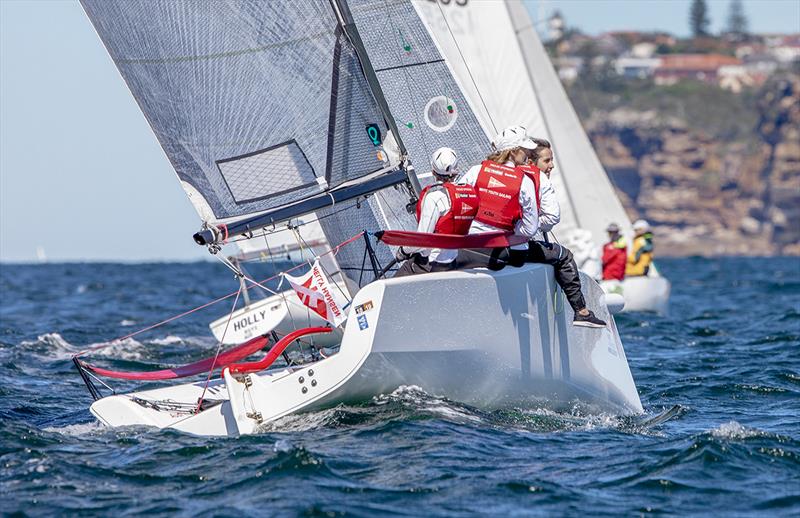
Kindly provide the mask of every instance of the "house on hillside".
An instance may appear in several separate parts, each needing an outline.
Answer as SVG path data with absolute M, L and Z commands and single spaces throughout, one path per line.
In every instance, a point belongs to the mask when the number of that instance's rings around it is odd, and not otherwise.
M 618 74 L 627 78 L 635 78 L 642 79 L 653 76 L 654 72 L 661 64 L 661 59 L 658 57 L 645 58 L 632 56 L 624 56 L 617 59 L 613 62 L 615 70 Z
M 769 46 L 769 52 L 780 62 L 784 64 L 790 64 L 796 61 L 800 60 L 800 34 L 792 34 L 774 38 L 773 44 Z
M 742 66 L 742 61 L 735 57 L 718 54 L 675 54 L 661 56 L 661 61 L 654 73 L 654 79 L 657 84 L 667 85 L 674 84 L 679 81 L 688 79 L 701 81 L 716 85 L 719 79 L 718 74 L 719 69 L 724 66 Z

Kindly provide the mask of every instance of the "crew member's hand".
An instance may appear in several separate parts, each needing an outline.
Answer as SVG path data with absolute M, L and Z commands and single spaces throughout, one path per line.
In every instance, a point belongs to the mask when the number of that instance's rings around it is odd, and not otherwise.
M 404 250 L 402 246 L 400 246 L 397 250 L 395 257 L 399 263 L 400 262 L 405 261 L 411 258 L 413 254 L 409 254 Z

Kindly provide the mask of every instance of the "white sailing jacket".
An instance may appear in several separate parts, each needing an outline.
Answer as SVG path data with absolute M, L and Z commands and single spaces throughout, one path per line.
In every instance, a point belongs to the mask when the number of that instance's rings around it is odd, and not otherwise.
M 438 220 L 451 209 L 451 201 L 445 189 L 431 189 L 425 195 L 423 199 L 420 214 L 420 218 L 418 223 L 417 232 L 434 233 Z M 442 249 L 436 248 L 432 249 L 403 246 L 403 250 L 408 254 L 419 253 L 423 256 L 428 258 L 429 262 L 434 262 L 446 264 L 451 262 L 456 259 L 459 250 Z

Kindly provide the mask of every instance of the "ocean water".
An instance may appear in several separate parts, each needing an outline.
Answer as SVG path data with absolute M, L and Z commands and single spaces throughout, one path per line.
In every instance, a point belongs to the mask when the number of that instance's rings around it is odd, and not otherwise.
M 648 417 L 678 405 L 677 416 L 660 424 L 644 427 L 639 419 L 532 408 L 485 412 L 407 387 L 360 404 L 287 417 L 256 436 L 210 439 L 142 428 L 105 429 L 94 422 L 87 409 L 90 399 L 69 358 L 86 345 L 102 343 L 236 289 L 236 282 L 220 265 L 210 263 L 126 265 L 103 264 L 1 265 L 0 270 L 0 506 L 1 514 L 170 515 L 362 516 L 373 515 L 444 516 L 474 515 L 523 516 L 585 515 L 598 516 L 647 515 L 800 516 L 800 263 L 796 258 L 661 260 L 661 270 L 674 282 L 670 316 L 625 314 L 616 318 L 630 364 Z M 221 304 L 101 352 L 116 368 L 139 369 L 186 362 L 212 354 L 215 344 L 205 325 L 228 310 Z

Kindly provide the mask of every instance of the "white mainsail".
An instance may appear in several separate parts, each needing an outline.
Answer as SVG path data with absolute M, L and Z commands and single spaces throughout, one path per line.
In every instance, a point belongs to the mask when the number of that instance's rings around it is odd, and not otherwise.
M 633 234 L 631 222 L 576 113 L 537 33 L 524 4 L 519 0 L 502 0 L 487 2 L 433 2 L 414 0 L 415 6 L 485 128 L 497 131 L 510 125 L 521 124 L 533 135 L 548 139 L 553 145 L 557 168 L 551 177 L 559 199 L 562 220 L 556 233 L 561 242 L 571 249 L 580 268 L 595 278 L 600 278 L 599 252 L 606 239 L 606 227 L 616 222 L 629 239 Z M 670 286 L 653 264 L 647 279 L 636 281 L 635 289 L 624 289 L 627 281 L 622 282 L 628 309 L 666 311 Z

